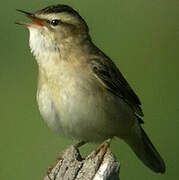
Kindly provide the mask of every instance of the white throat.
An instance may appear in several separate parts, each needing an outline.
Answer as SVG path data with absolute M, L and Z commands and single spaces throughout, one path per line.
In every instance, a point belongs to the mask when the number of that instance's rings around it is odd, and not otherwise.
M 42 32 L 40 28 L 36 27 L 29 27 L 29 31 L 30 35 L 29 40 L 29 44 L 31 51 L 31 52 L 35 57 L 37 61 L 38 64 L 43 67 L 51 65 L 55 63 L 55 59 L 59 57 L 59 51 L 57 47 L 56 47 L 54 42 L 52 42 L 52 39 L 45 37 Z

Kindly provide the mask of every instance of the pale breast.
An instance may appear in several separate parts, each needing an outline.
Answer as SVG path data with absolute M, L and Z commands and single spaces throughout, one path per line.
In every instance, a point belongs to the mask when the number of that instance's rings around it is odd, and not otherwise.
M 44 119 L 47 123 L 50 128 L 54 130 L 60 134 L 82 140 L 93 141 L 101 141 L 113 136 L 125 133 L 125 129 L 129 128 L 132 121 L 131 120 L 134 116 L 132 111 L 126 103 L 106 90 L 100 85 L 95 77 L 90 75 L 89 71 L 85 71 L 85 68 L 78 68 L 76 69 L 67 63 L 61 63 L 57 70 L 54 66 L 53 71 L 49 72 L 41 72 L 41 84 L 39 88 L 37 98 L 39 106 L 40 111 Z
M 60 124 L 60 119 L 59 121 L 60 116 L 56 110 L 54 103 L 49 92 L 48 88 L 44 83 L 42 86 L 38 88 L 37 95 L 37 99 L 39 110 L 43 118 L 49 127 L 50 128 L 60 134 L 63 134 L 63 132 L 62 128 Z

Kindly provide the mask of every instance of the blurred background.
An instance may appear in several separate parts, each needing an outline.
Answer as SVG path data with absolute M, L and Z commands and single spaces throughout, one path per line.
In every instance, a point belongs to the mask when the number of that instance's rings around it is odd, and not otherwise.
M 47 167 L 52 164 L 60 152 L 76 142 L 63 137 L 59 137 L 48 128 L 40 116 L 36 102 L 37 68 L 36 62 L 30 52 L 28 44 L 28 31 L 23 27 L 14 24 L 15 21 L 28 21 L 25 17 L 18 13 L 15 9 L 21 9 L 33 12 L 51 4 L 64 3 L 69 5 L 78 10 L 88 23 L 93 40 L 105 53 L 113 59 L 120 69 L 128 81 L 141 99 L 145 116 L 144 119 L 145 123 L 144 128 L 165 160 L 167 167 L 166 174 L 162 175 L 156 174 L 152 172 L 141 163 L 127 145 L 118 139 L 113 141 L 111 149 L 121 164 L 120 180 L 137 180 L 141 179 L 150 180 L 166 180 L 177 179 L 179 175 L 178 171 L 179 165 L 179 97 L 179 48 L 179 2 L 176 0 L 157 0 L 153 1 L 145 0 L 112 0 L 108 1 L 100 0 L 61 0 L 57 1 L 53 0 L 43 0 L 29 1 L 17 0 L 13 1 L 7 0 L 1 2 L 0 11 L 1 20 L 0 25 L 0 120 L 0 180 L 7 180 L 11 179 L 18 180 L 24 179 L 29 180 L 42 180 L 46 172 Z M 97 145 L 88 144 L 81 148 L 81 150 L 84 156 L 91 152 Z

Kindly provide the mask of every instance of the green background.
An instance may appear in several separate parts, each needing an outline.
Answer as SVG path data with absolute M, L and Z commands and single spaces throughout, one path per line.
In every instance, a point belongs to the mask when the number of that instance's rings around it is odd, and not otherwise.
M 39 113 L 35 98 L 37 79 L 37 66 L 35 61 L 29 50 L 28 41 L 28 31 L 24 28 L 14 24 L 14 21 L 22 21 L 27 19 L 14 10 L 21 9 L 33 12 L 48 5 L 60 3 L 64 3 L 70 5 L 79 11 L 89 24 L 91 35 L 96 44 L 109 56 L 113 59 L 138 95 L 142 102 L 145 115 L 144 119 L 145 123 L 144 127 L 166 162 L 167 170 L 164 175 L 156 174 L 152 172 L 141 163 L 127 145 L 119 140 L 113 141 L 111 148 L 121 164 L 120 180 L 167 180 L 178 179 L 179 175 L 178 171 L 179 165 L 179 136 L 178 132 L 179 124 L 179 60 L 179 2 L 176 0 L 112 0 L 108 1 L 100 0 L 68 0 L 64 1 L 40 0 L 32 1 L 14 0 L 1 1 L 0 12 L 0 123 L 0 180 L 7 180 L 12 179 L 17 180 L 42 180 L 47 168 L 55 159 L 57 155 L 70 145 L 75 143 L 75 141 L 60 137 L 47 128 Z M 88 144 L 81 149 L 84 155 L 93 150 L 97 146 Z

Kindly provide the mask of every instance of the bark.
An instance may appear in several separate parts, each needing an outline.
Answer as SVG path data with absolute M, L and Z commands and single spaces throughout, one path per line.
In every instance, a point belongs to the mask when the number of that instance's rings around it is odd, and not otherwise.
M 116 160 L 112 154 L 108 148 L 106 152 L 101 149 L 97 152 L 98 151 L 94 151 L 84 159 L 81 156 L 79 151 L 76 147 L 72 146 L 65 150 L 65 151 L 58 162 L 53 168 L 49 174 L 43 179 L 46 180 L 119 180 L 119 176 L 120 164 Z

